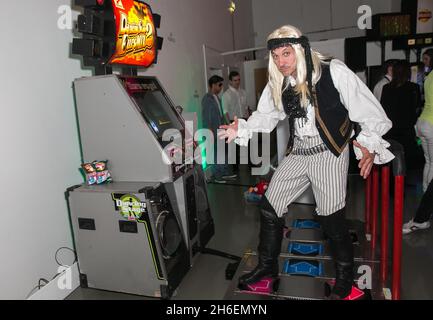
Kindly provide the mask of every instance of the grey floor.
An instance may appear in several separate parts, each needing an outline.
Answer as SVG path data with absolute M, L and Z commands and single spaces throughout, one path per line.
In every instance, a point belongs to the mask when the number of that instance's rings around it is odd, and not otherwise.
M 248 185 L 254 184 L 258 179 L 249 177 L 247 167 L 243 166 L 241 170 L 241 179 L 235 183 L 239 185 L 225 185 L 209 184 L 208 189 L 215 226 L 215 235 L 208 244 L 208 248 L 216 249 L 240 256 L 248 249 L 255 249 L 258 241 L 257 237 L 259 228 L 259 215 L 258 208 L 254 205 L 244 203 L 243 194 Z M 433 299 L 433 278 L 430 273 L 433 268 L 433 229 L 428 229 L 403 237 L 402 276 L 402 299 Z M 232 261 L 220 257 L 204 254 L 200 254 L 195 260 L 192 268 L 185 277 L 178 288 L 173 300 L 200 300 L 204 299 L 219 300 L 225 296 L 230 281 L 225 280 L 225 270 L 228 263 Z M 410 171 L 406 180 L 404 222 L 413 216 L 422 195 L 421 184 L 421 170 Z M 351 175 L 349 179 L 348 208 L 347 213 L 349 219 L 363 220 L 364 204 L 363 181 L 358 175 Z M 148 299 L 150 298 L 90 289 L 77 288 L 67 299 L 74 300 Z

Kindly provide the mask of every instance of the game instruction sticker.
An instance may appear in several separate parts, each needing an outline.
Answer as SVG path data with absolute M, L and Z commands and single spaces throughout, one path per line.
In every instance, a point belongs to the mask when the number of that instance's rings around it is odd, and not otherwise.
M 142 201 L 134 195 L 128 194 L 111 194 L 115 204 L 115 210 L 119 212 L 121 216 L 130 221 L 142 222 L 142 218 L 143 214 L 147 213 L 147 207 L 146 203 Z

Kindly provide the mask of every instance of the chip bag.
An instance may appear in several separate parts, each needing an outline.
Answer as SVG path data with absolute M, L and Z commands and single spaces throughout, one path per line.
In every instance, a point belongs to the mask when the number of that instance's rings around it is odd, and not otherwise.
M 89 185 L 108 183 L 112 181 L 111 175 L 109 171 L 107 169 L 107 162 L 109 161 L 94 161 L 91 163 L 85 163 L 81 165 L 82 168 L 86 176 L 86 183 Z

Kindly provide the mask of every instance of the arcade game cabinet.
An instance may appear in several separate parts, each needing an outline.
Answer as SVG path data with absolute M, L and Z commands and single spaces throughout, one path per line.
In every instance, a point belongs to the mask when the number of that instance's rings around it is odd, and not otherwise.
M 79 265 L 81 285 L 85 287 L 156 297 L 169 298 L 190 268 L 197 253 L 206 246 L 215 231 L 208 201 L 205 178 L 201 165 L 194 161 L 194 142 L 186 136 L 185 122 L 157 78 L 137 76 L 137 67 L 147 67 L 156 62 L 157 52 L 161 47 L 163 41 L 155 34 L 161 20 L 146 3 L 135 0 L 76 0 L 75 4 L 84 8 L 84 13 L 78 17 L 78 29 L 83 35 L 82 39 L 73 39 L 73 53 L 83 56 L 83 65 L 94 67 L 96 76 L 74 80 L 74 89 L 83 163 L 98 160 L 108 160 L 110 170 L 114 182 L 106 185 L 81 185 L 70 188 L 67 193 L 74 239 Z M 121 74 L 112 74 L 112 67 L 120 66 Z

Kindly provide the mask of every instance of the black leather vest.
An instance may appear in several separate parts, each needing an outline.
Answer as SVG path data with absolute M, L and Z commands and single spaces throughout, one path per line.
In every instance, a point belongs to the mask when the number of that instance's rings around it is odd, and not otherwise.
M 316 83 L 313 94 L 314 98 L 315 116 L 316 127 L 322 139 L 330 151 L 338 158 L 351 138 L 350 137 L 353 129 L 353 124 L 349 118 L 348 111 L 342 103 L 340 99 L 340 95 L 338 91 L 335 87 L 331 76 L 329 64 L 322 64 L 322 72 L 320 80 Z M 288 153 L 290 153 L 293 147 L 294 137 L 294 119 L 289 118 L 290 130 L 290 135 L 288 147 Z

